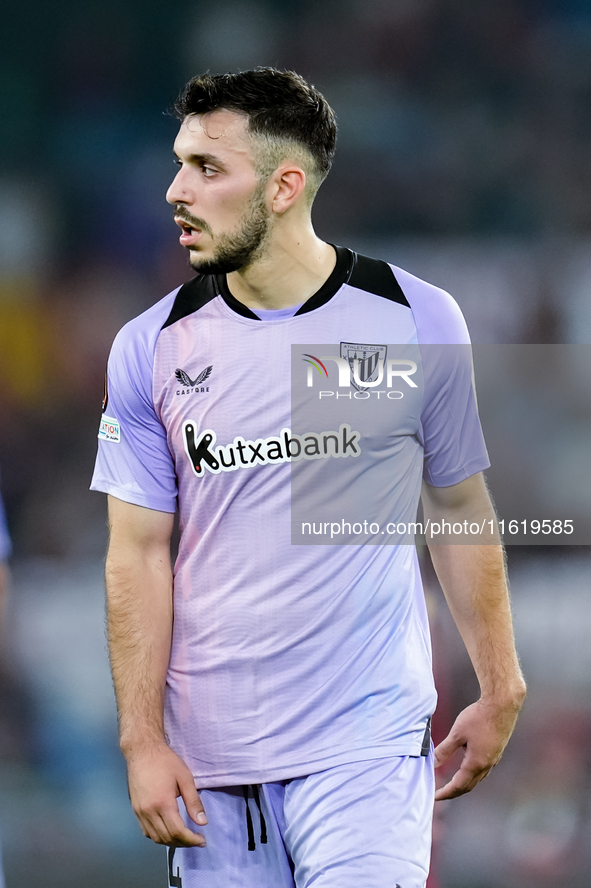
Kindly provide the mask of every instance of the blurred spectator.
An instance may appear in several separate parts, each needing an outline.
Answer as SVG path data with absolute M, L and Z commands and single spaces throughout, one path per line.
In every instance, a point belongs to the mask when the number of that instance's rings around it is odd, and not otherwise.
M 588 752 L 591 739 L 591 724 L 587 714 L 548 699 L 543 709 L 532 712 L 521 733 L 521 744 L 528 740 L 528 756 L 520 773 L 516 774 L 511 790 L 509 811 L 505 826 L 505 840 L 511 884 L 518 888 L 544 888 L 548 886 L 572 884 L 584 869 L 589 857 L 588 846 L 589 814 L 588 801 L 591 778 L 591 760 Z

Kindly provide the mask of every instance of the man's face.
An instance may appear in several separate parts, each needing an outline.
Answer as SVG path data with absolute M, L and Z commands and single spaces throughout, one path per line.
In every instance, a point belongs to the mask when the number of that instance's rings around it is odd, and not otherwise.
M 190 263 L 195 270 L 202 273 L 227 273 L 244 268 L 261 254 L 268 237 L 270 218 L 265 199 L 265 183 L 259 181 L 256 175 L 250 140 L 246 132 L 247 122 L 243 116 L 221 108 L 207 115 L 191 115 L 182 122 L 174 147 L 180 168 L 166 195 L 167 202 L 175 205 L 175 220 L 182 229 L 180 243 L 189 250 Z

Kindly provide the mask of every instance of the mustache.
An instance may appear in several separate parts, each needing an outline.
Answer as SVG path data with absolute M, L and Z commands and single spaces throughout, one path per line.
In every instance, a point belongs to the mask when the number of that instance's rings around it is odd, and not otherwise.
M 209 235 L 214 234 L 206 221 L 198 217 L 194 216 L 182 205 L 176 205 L 174 213 L 175 217 L 179 218 L 195 228 L 200 230 Z

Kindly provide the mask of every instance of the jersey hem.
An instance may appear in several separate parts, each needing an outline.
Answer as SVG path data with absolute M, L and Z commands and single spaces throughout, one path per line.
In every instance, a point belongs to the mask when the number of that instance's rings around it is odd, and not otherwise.
M 205 775 L 193 774 L 197 789 L 219 788 L 229 786 L 260 784 L 305 777 L 343 764 L 401 756 L 421 757 L 422 751 L 422 741 L 424 730 L 421 735 L 411 743 L 396 743 L 359 750 L 354 750 L 327 757 L 314 761 L 261 770 L 240 771 L 219 775 Z
M 128 503 L 157 511 L 175 513 L 177 509 L 176 505 L 176 501 L 172 504 L 168 501 L 158 500 L 134 493 L 111 483 L 99 479 L 93 481 L 90 486 L 90 490 L 111 495 L 118 499 Z
M 425 481 L 432 486 L 437 487 L 446 487 L 455 485 L 480 472 L 490 468 L 490 462 L 487 460 L 475 460 L 455 472 L 434 476 L 426 470 L 424 476 Z

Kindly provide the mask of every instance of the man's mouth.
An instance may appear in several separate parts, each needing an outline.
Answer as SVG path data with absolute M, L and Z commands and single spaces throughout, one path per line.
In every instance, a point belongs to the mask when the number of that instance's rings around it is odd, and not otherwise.
M 175 216 L 174 220 L 179 227 L 186 233 L 191 233 L 203 230 L 197 226 L 192 224 L 188 221 L 181 217 Z
M 195 226 L 181 217 L 175 216 L 174 221 L 181 228 L 182 233 L 179 239 L 180 243 L 184 246 L 188 246 L 197 242 L 201 236 L 203 229 Z

